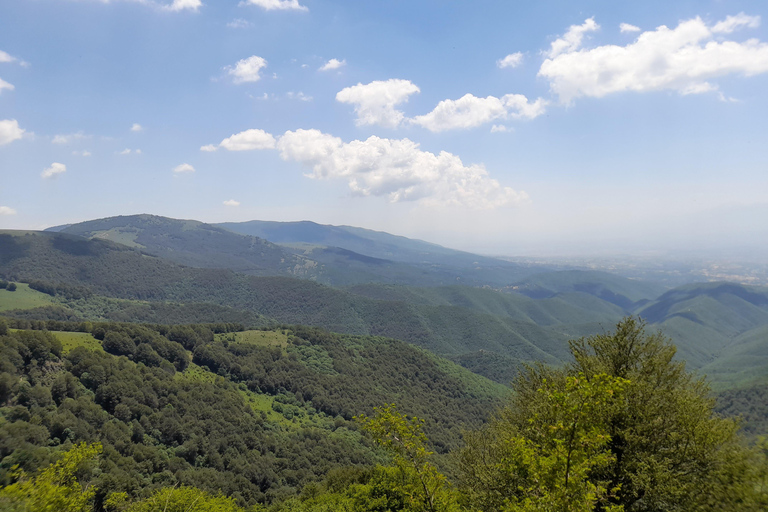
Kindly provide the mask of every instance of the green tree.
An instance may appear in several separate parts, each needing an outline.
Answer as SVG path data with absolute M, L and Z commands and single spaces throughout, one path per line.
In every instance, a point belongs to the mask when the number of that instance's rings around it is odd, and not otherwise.
M 363 415 L 358 418 L 365 430 L 371 434 L 375 442 L 385 448 L 393 456 L 395 467 L 376 473 L 369 483 L 368 496 L 375 495 L 381 498 L 381 508 L 367 507 L 371 510 L 401 510 L 390 502 L 401 494 L 405 499 L 401 509 L 416 512 L 446 512 L 458 509 L 455 495 L 446 479 L 430 461 L 431 452 L 426 448 L 427 439 L 422 430 L 423 421 L 415 417 L 409 418 L 399 413 L 394 404 L 374 408 L 374 415 L 371 419 Z
M 585 377 L 593 383 L 600 379 L 612 379 L 621 387 L 621 398 L 594 409 L 587 416 L 595 430 L 585 432 L 593 455 L 600 454 L 600 460 L 590 462 L 581 474 L 598 490 L 591 510 L 605 510 L 619 506 L 627 512 L 736 510 L 761 510 L 757 481 L 755 452 L 745 449 L 737 433 L 738 422 L 721 418 L 713 413 L 714 402 L 705 381 L 685 371 L 684 363 L 674 360 L 675 348 L 663 335 L 646 333 L 642 321 L 629 317 L 621 321 L 613 332 L 580 339 L 569 343 L 575 361 L 560 370 L 535 365 L 524 370 L 514 384 L 515 393 L 509 404 L 484 430 L 468 435 L 467 447 L 462 454 L 463 488 L 470 504 L 482 510 L 496 510 L 505 503 L 520 500 L 520 482 L 528 482 L 509 461 L 522 449 L 516 447 L 524 441 L 523 448 L 543 446 L 531 426 L 540 422 L 540 418 L 549 418 L 549 424 L 564 414 L 553 390 L 566 390 L 566 404 L 569 400 L 569 379 Z M 555 453 L 550 445 L 545 452 L 548 457 Z
M 12 292 L 16 291 L 17 290 L 17 286 L 15 283 L 11 282 L 6 287 L 7 291 Z
M 95 491 L 93 487 L 83 487 L 77 477 L 87 464 L 95 459 L 102 450 L 100 443 L 88 445 L 83 443 L 68 450 L 60 460 L 44 469 L 33 477 L 29 477 L 22 472 L 16 474 L 18 481 L 0 490 L 0 509 L 5 511 L 22 512 L 83 512 L 90 510 Z
M 221 496 L 215 496 L 193 487 L 180 487 L 178 488 L 164 488 L 145 500 L 135 503 L 126 510 L 130 512 L 243 512 L 242 508 L 235 503 L 234 499 Z

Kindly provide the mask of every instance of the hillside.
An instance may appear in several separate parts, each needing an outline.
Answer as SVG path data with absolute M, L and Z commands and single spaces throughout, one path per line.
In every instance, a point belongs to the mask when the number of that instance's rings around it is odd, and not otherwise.
M 90 240 L 64 233 L 5 232 L 0 235 L 0 276 L 19 281 L 41 281 L 65 291 L 53 297 L 39 293 L 27 309 L 8 313 L 21 319 L 100 319 L 161 322 L 232 321 L 258 326 L 275 325 L 281 323 L 315 325 L 337 332 L 391 337 L 415 344 L 452 359 L 477 372 L 502 382 L 509 382 L 521 362 L 540 361 L 557 364 L 567 358 L 567 340 L 607 330 L 623 316 L 632 312 L 649 320 L 649 327 L 671 337 L 678 347 L 678 357 L 686 360 L 690 368 L 702 368 L 725 386 L 739 384 L 765 372 L 760 357 L 752 357 L 747 339 L 754 334 L 754 351 L 760 352 L 760 329 L 768 324 L 768 295 L 764 289 L 728 283 L 708 283 L 675 288 L 649 301 L 656 285 L 596 272 L 570 271 L 531 276 L 503 294 L 490 289 L 461 286 L 422 287 L 360 283 L 340 290 L 307 280 L 279 277 L 255 277 L 228 270 L 184 267 L 140 249 L 95 238 Z M 734 375 L 735 361 L 753 362 L 741 376 Z M 18 297 L 31 292 L 26 287 Z
M 237 234 L 215 226 L 192 220 L 180 220 L 151 215 L 133 215 L 107 218 L 89 221 L 54 229 L 58 232 L 76 235 L 91 239 L 107 240 L 142 250 L 146 253 L 188 266 L 206 268 L 223 268 L 254 275 L 285 275 L 316 279 L 323 272 L 315 262 L 287 252 L 281 248 L 261 238 Z
M 502 401 L 507 389 L 417 348 L 391 339 L 344 336 L 306 327 L 261 331 L 243 331 L 231 324 L 173 326 L 106 323 L 54 325 L 82 331 L 10 331 L 0 321 L 0 461 L 0 481 L 6 482 L 11 464 L 18 464 L 26 471 L 34 471 L 55 457 L 63 443 L 102 442 L 108 470 L 95 483 L 100 501 L 111 492 L 145 493 L 164 485 L 191 485 L 236 497 L 242 505 L 274 501 L 295 495 L 308 483 L 318 481 L 334 469 L 370 465 L 382 460 L 381 454 L 360 434 L 352 416 L 371 412 L 373 407 L 396 400 L 403 410 L 425 419 L 433 450 L 443 454 L 459 445 L 461 429 L 479 426 Z M 11 326 L 25 327 L 23 320 Z
M 216 225 L 238 233 L 260 237 L 311 258 L 326 262 L 340 249 L 368 257 L 406 265 L 418 269 L 419 273 L 410 275 L 401 279 L 371 279 L 367 281 L 418 285 L 442 285 L 458 283 L 473 286 L 490 285 L 496 287 L 505 286 L 533 273 L 551 270 L 553 266 L 514 263 L 494 258 L 451 249 L 427 242 L 358 227 L 323 225 L 308 221 L 292 222 L 250 221 L 237 223 L 222 223 Z M 403 265 L 394 265 L 395 271 L 402 271 Z

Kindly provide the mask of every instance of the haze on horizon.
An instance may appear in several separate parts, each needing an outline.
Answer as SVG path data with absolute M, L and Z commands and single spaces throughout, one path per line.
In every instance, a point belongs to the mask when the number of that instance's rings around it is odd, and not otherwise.
M 477 253 L 504 255 L 719 255 L 735 258 L 764 258 L 768 250 L 768 38 L 763 1 L 646 2 L 642 4 L 548 1 L 523 6 L 504 2 L 446 4 L 438 1 L 373 3 L 290 0 L 203 1 L 197 0 L 39 0 L 0 4 L 0 228 L 33 229 L 117 215 L 146 213 L 211 222 L 258 220 L 302 220 L 375 229 Z

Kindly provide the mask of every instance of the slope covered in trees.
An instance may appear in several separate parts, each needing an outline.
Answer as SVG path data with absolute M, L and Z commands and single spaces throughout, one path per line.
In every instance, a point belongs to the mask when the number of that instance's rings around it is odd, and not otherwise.
M 6 457 L 26 463 L 28 471 L 2 474 L 0 506 L 15 510 L 225 511 L 264 510 L 260 503 L 268 501 L 271 512 L 469 512 L 541 512 L 762 511 L 768 504 L 768 445 L 746 446 L 737 434 L 737 422 L 715 414 L 707 385 L 673 359 L 675 350 L 663 336 L 647 334 L 633 317 L 620 321 L 615 331 L 571 342 L 573 363 L 559 368 L 529 367 L 517 378 L 510 400 L 485 426 L 468 426 L 465 446 L 455 452 L 459 471 L 445 475 L 428 439 L 440 431 L 431 421 L 404 414 L 393 405 L 368 408 L 351 423 L 336 417 L 331 428 L 306 416 L 316 414 L 294 401 L 274 396 L 272 412 L 291 422 L 287 430 L 254 404 L 253 380 L 246 385 L 231 383 L 255 368 L 255 353 L 293 352 L 295 359 L 327 376 L 344 371 L 333 347 L 345 340 L 357 351 L 369 344 L 384 346 L 388 341 L 339 337 L 311 329 L 212 334 L 211 328 L 226 331 L 237 326 L 143 327 L 105 324 L 91 327 L 106 351 L 128 353 L 119 357 L 80 347 L 65 355 L 56 337 L 46 331 L 0 333 L 0 346 L 8 360 L 2 382 L 20 381 L 16 388 L 7 386 L 1 426 L 7 439 L 26 444 Z M 148 361 L 135 364 L 142 346 L 168 353 L 174 338 L 194 348 L 195 359 L 213 347 L 234 374 L 209 378 L 196 367 L 185 368 L 180 358 L 159 356 L 159 367 Z M 76 421 L 103 422 L 97 443 L 72 445 L 70 439 L 88 430 Z M 45 436 L 64 419 L 69 422 L 58 438 Z M 246 354 L 239 369 L 230 358 Z M 260 494 L 254 480 L 268 489 Z M 323 454 L 316 459 L 304 448 Z M 281 487 L 274 488 L 271 470 Z M 417 373 L 408 382 L 422 382 Z M 214 413 L 221 425 L 209 421 Z
M 313 328 L 295 327 L 269 331 L 242 331 L 242 326 L 227 324 L 177 326 L 95 323 L 34 322 L 15 320 L 11 326 L 81 330 L 83 335 L 73 336 L 60 331 L 15 330 L 0 321 L 0 482 L 10 482 L 14 464 L 29 472 L 36 471 L 72 443 L 101 442 L 104 473 L 93 482 L 100 490 L 95 497 L 102 502 L 110 492 L 125 492 L 138 498 L 166 485 L 185 484 L 233 496 L 241 505 L 272 501 L 294 495 L 309 482 L 321 480 L 332 468 L 374 463 L 382 457 L 361 436 L 352 417 L 388 400 L 397 400 L 407 410 L 424 418 L 435 450 L 443 454 L 459 446 L 462 429 L 479 425 L 501 401 L 506 389 L 424 351 L 395 340 L 337 335 Z

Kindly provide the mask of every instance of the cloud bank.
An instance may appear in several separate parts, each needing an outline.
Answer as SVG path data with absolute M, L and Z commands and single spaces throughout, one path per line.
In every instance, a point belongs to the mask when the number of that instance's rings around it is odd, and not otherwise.
M 565 35 L 552 43 L 538 74 L 549 80 L 551 90 L 566 105 L 579 97 L 601 97 L 614 93 L 628 91 L 641 92 L 665 90 L 673 90 L 683 94 L 693 94 L 714 91 L 719 88 L 708 80 L 731 74 L 749 76 L 768 72 L 768 45 L 752 38 L 742 42 L 722 39 L 738 29 L 759 27 L 760 18 L 741 13 L 709 26 L 699 17 L 681 22 L 674 30 L 664 26 L 639 34 L 634 42 L 625 46 L 607 45 L 582 50 L 584 34 L 600 29 L 593 19 L 587 19 L 583 25 L 570 27 Z
M 242 145 L 236 144 L 218 145 L 233 150 L 277 148 L 283 160 L 297 162 L 312 170 L 306 176 L 316 179 L 345 179 L 353 195 L 385 197 L 392 203 L 414 201 L 430 205 L 442 205 L 461 206 L 476 209 L 487 209 L 523 203 L 528 200 L 527 194 L 502 185 L 490 177 L 483 165 L 464 165 L 459 157 L 447 152 L 436 154 L 421 150 L 419 144 L 407 139 L 390 139 L 373 136 L 365 140 L 356 140 L 346 143 L 341 139 L 314 129 L 289 131 L 276 138 L 261 130 L 248 130 L 232 136 L 224 141 L 250 141 Z M 257 132 L 260 144 L 251 144 Z

